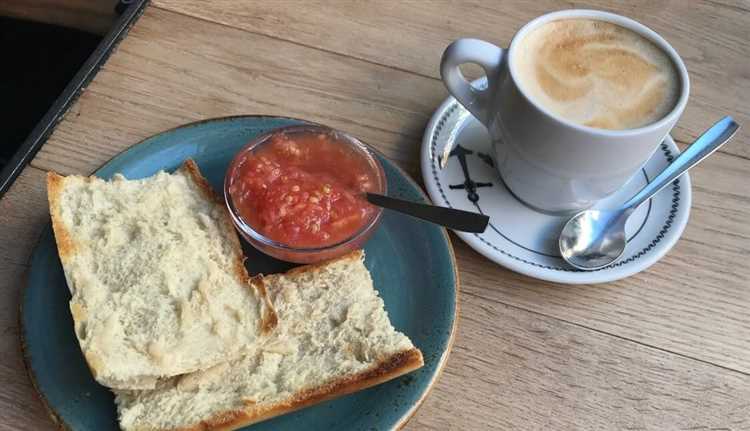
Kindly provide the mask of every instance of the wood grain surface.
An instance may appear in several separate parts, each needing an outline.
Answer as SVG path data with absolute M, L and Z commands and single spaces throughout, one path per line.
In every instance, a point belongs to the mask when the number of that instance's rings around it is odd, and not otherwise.
M 515 30 L 533 16 L 572 5 L 548 2 L 336 2 L 336 7 L 298 2 L 210 2 L 159 0 L 148 9 L 56 129 L 52 136 L 0 203 L 0 355 L 0 429 L 38 429 L 47 419 L 31 392 L 13 342 L 17 337 L 17 303 L 29 254 L 41 229 L 48 223 L 43 172 L 89 173 L 120 151 L 153 134 L 195 120 L 226 115 L 267 114 L 305 118 L 343 129 L 375 146 L 417 178 L 421 134 L 433 110 L 447 95 L 436 73 L 440 52 L 453 37 L 473 35 L 506 45 Z M 407 429 L 750 429 L 750 266 L 750 190 L 747 185 L 750 169 L 747 135 L 741 132 L 726 152 L 717 154 L 692 171 L 693 204 L 689 226 L 675 248 L 651 269 L 619 282 L 595 286 L 567 286 L 537 281 L 493 265 L 453 236 L 462 282 L 462 312 L 455 347 L 444 374 Z M 748 2 L 638 2 L 624 6 L 607 1 L 594 7 L 617 10 L 650 25 L 665 36 L 685 57 L 694 83 L 690 104 L 675 136 L 687 142 L 723 113 L 732 113 L 743 123 L 748 123 Z
M 0 262 L 18 265 L 27 265 L 31 251 L 40 234 L 40 226 L 49 222 L 49 214 L 46 208 L 47 203 L 45 178 L 46 172 L 41 170 L 29 167 L 22 172 L 16 181 L 0 202 Z
M 680 54 L 687 66 L 692 83 L 690 103 L 673 133 L 675 139 L 689 143 L 709 126 L 712 119 L 730 113 L 742 124 L 750 123 L 750 105 L 735 96 L 739 93 L 750 94 L 750 79 L 748 61 L 750 57 L 750 31 L 747 17 L 750 5 L 747 1 L 720 5 L 716 3 L 678 0 L 598 1 L 472 1 L 460 2 L 448 0 L 430 1 L 428 7 L 420 0 L 368 2 L 343 1 L 336 3 L 336 8 L 326 7 L 327 0 L 308 1 L 303 14 L 297 2 L 289 1 L 268 2 L 237 2 L 233 0 L 214 0 L 212 8 L 206 8 L 203 0 L 154 0 L 155 4 L 163 8 L 303 45 L 341 54 L 439 79 L 439 59 L 446 46 L 458 37 L 477 37 L 506 48 L 517 30 L 525 23 L 538 16 L 551 11 L 572 8 L 593 8 L 626 15 L 643 23 L 661 34 Z M 734 143 L 720 150 L 750 157 L 750 147 Z
M 572 430 L 576 429 L 595 430 L 617 429 L 622 430 L 692 430 L 747 429 L 750 425 L 747 410 L 750 406 L 750 376 L 740 373 L 717 372 L 715 367 L 590 330 L 491 301 L 476 292 L 474 287 L 465 287 L 462 296 L 462 317 L 457 341 L 450 363 L 436 389 L 410 424 L 410 429 L 457 430 Z
M 44 183 L 46 172 L 28 166 L 21 174 L 11 188 L 0 201 L 0 283 L 0 430 L 37 430 L 52 429 L 52 422 L 35 393 L 27 376 L 22 358 L 19 337 L 19 310 L 21 293 L 25 285 L 28 259 L 42 229 L 49 221 Z

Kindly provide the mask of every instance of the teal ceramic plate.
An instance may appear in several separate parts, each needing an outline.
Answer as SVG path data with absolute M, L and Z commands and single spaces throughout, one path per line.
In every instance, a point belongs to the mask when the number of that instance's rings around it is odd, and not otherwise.
M 451 346 L 457 318 L 458 279 L 451 245 L 444 229 L 398 214 L 385 211 L 381 225 L 366 245 L 366 262 L 395 327 L 407 334 L 424 355 L 426 365 L 418 371 L 373 388 L 248 427 L 253 430 L 380 430 L 396 428 L 404 424 L 424 398 L 444 365 Z M 25 357 L 30 377 L 52 415 L 62 426 L 73 430 L 98 431 L 117 429 L 116 412 L 112 394 L 93 380 L 78 347 L 68 306 L 69 296 L 51 229 L 44 232 L 32 258 L 28 285 L 23 295 L 21 319 Z M 298 120 L 276 117 L 243 116 L 217 119 L 191 124 L 156 135 L 118 155 L 94 173 L 106 179 L 118 172 L 132 179 L 150 176 L 162 169 L 174 170 L 187 158 L 193 158 L 216 190 L 221 190 L 225 170 L 233 156 L 248 140 L 273 128 L 302 123 Z M 421 201 L 426 199 L 416 184 L 394 165 L 381 157 L 388 180 L 389 195 Z M 272 273 L 287 270 L 290 265 L 272 259 L 246 246 L 251 272 Z

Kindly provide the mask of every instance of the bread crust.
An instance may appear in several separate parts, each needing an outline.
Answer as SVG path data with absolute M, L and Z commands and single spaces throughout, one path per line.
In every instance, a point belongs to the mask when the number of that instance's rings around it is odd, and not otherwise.
M 54 234 L 59 256 L 62 263 L 68 263 L 78 248 L 72 236 L 62 221 L 61 212 L 61 201 L 64 177 L 52 171 L 47 173 L 47 193 L 52 224 Z M 88 351 L 82 351 L 88 367 L 95 379 L 100 376 L 101 362 L 100 358 L 92 352 Z M 81 322 L 86 320 L 88 314 L 86 308 L 80 304 L 71 302 L 70 306 L 70 310 L 75 322 Z M 66 281 L 72 294 L 72 281 L 67 271 L 64 270 Z
M 318 403 L 362 390 L 385 382 L 420 368 L 424 365 L 422 354 L 418 349 L 413 348 L 395 354 L 382 360 L 377 364 L 369 369 L 354 375 L 341 378 L 320 386 L 299 392 L 287 401 L 268 406 L 257 406 L 249 402 L 245 409 L 227 411 L 216 414 L 212 418 L 190 426 L 171 429 L 165 429 L 159 431 L 230 431 L 304 408 Z
M 258 275 L 250 280 L 250 282 L 259 293 L 261 295 L 266 306 L 263 311 L 261 330 L 261 333 L 266 334 L 270 333 L 278 324 L 278 317 L 273 307 L 272 302 L 265 287 L 262 276 Z
M 52 171 L 47 173 L 47 194 L 54 235 L 56 240 L 57 245 L 60 258 L 63 262 L 67 262 L 75 250 L 75 244 L 70 233 L 65 227 L 61 219 L 60 210 L 61 202 L 60 204 L 64 177 Z
M 261 334 L 268 334 L 275 328 L 278 321 L 275 309 L 262 284 L 256 283 L 249 275 L 244 264 L 244 254 L 235 228 L 224 202 L 211 186 L 206 179 L 201 173 L 199 168 L 195 161 L 191 159 L 186 159 L 183 163 L 179 170 L 188 174 L 204 196 L 215 203 L 223 209 L 221 220 L 227 230 L 235 234 L 229 236 L 229 240 L 236 256 L 238 256 L 234 263 L 234 270 L 236 275 L 239 279 L 246 280 L 250 288 L 254 289 L 256 293 L 262 301 L 263 307 L 261 311 Z

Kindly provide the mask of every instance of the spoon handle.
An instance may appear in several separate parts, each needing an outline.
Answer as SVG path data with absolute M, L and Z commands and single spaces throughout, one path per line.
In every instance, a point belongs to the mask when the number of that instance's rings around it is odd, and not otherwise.
M 656 177 L 627 202 L 622 206 L 627 210 L 634 210 L 685 172 L 697 164 L 731 139 L 740 126 L 729 116 L 725 116 L 705 132 Z
M 489 223 L 489 217 L 482 214 L 455 209 L 419 203 L 393 198 L 387 196 L 371 193 L 366 193 L 367 200 L 374 205 L 399 212 L 431 222 L 455 230 L 474 233 L 483 233 Z

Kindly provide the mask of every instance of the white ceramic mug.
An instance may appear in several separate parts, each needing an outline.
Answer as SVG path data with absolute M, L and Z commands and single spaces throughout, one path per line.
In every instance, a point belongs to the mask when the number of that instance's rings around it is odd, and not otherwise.
M 459 39 L 452 43 L 444 52 L 441 64 L 441 76 L 450 93 L 488 129 L 493 142 L 495 162 L 503 181 L 514 195 L 529 206 L 549 213 L 564 213 L 585 209 L 622 187 L 651 156 L 675 124 L 685 108 L 689 93 L 689 80 L 686 68 L 676 51 L 658 34 L 638 22 L 612 13 L 590 10 L 565 10 L 540 16 L 523 26 L 513 38 L 507 50 L 477 39 Z M 532 30 L 551 21 L 572 18 L 607 21 L 629 29 L 645 37 L 666 53 L 672 60 L 680 80 L 680 95 L 674 108 L 664 118 L 640 128 L 621 130 L 600 129 L 575 124 L 552 113 L 526 95 L 519 81 L 514 59 L 523 54 L 520 41 Z M 484 90 L 473 87 L 460 72 L 459 66 L 465 63 L 477 63 L 486 72 L 487 86 Z

